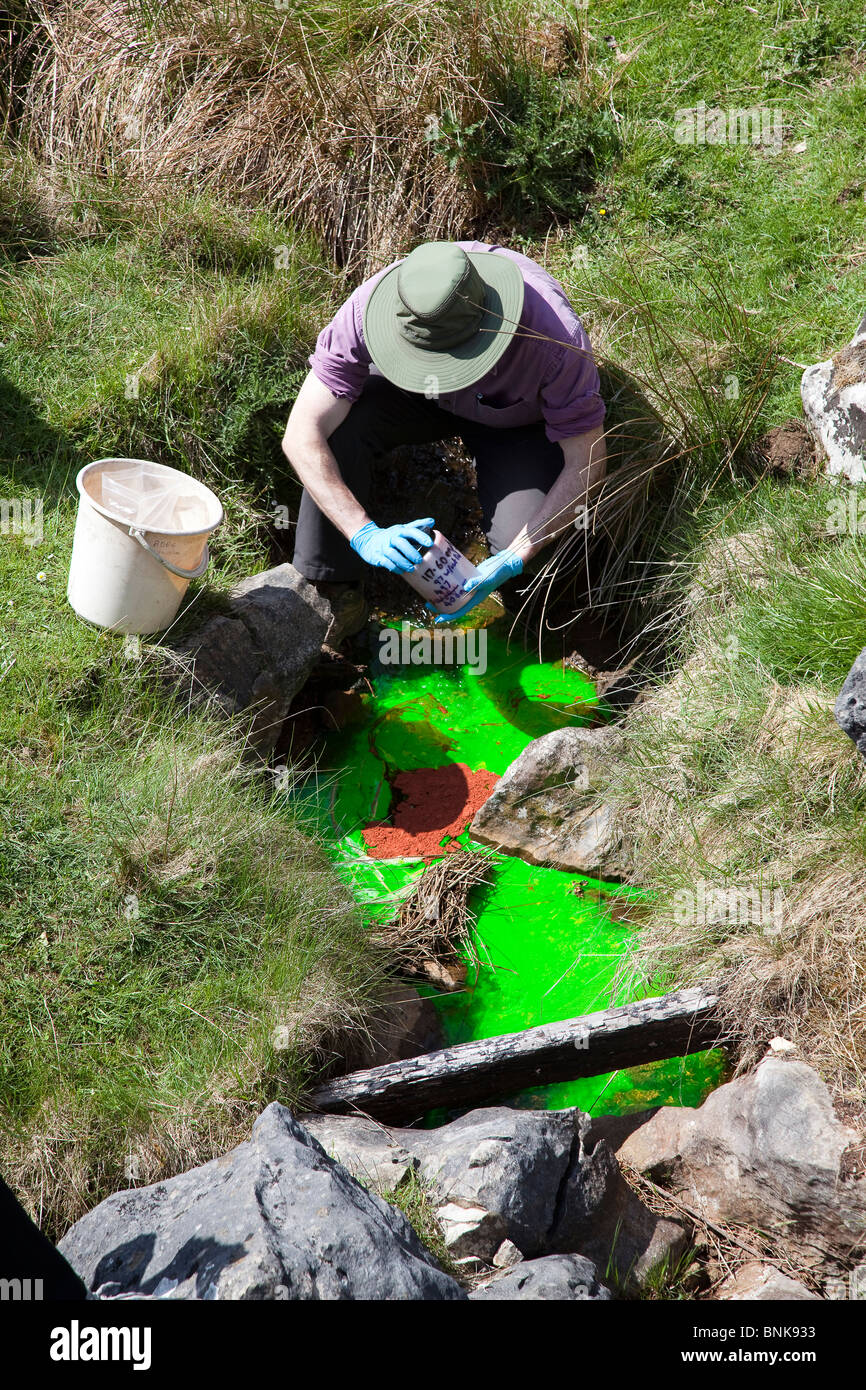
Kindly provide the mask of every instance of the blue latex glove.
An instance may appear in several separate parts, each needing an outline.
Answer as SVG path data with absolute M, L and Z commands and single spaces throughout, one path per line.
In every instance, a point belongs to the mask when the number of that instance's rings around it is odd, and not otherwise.
M 467 595 L 471 594 L 471 600 L 458 611 L 438 616 L 435 621 L 437 625 L 463 617 L 507 581 L 521 574 L 524 568 L 522 559 L 515 553 L 506 549 L 486 559 L 478 566 L 476 575 L 465 582 L 464 591 Z
M 382 528 L 371 521 L 362 526 L 349 540 L 351 548 L 367 563 L 396 573 L 408 573 L 421 560 L 423 552 L 430 548 L 433 542 L 432 535 L 421 528 L 434 527 L 434 519 L 429 517 L 406 524 Z

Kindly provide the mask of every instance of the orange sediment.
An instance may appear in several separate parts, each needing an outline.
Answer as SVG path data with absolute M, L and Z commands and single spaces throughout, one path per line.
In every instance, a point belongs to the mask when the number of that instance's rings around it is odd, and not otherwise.
M 363 840 L 371 856 L 382 859 L 410 856 L 433 858 L 460 847 L 457 838 L 466 828 L 479 808 L 489 796 L 498 780 L 497 774 L 484 770 L 473 772 L 465 764 L 456 763 L 433 769 L 418 769 L 401 773 L 394 779 L 393 788 L 402 798 L 395 807 L 392 824 L 373 825 L 362 831 Z

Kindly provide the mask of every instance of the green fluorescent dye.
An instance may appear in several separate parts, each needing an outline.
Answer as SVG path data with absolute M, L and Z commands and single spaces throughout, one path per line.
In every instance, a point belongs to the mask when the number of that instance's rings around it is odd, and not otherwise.
M 311 802 L 335 862 L 372 921 L 389 918 L 425 866 L 419 859 L 373 860 L 366 855 L 360 829 L 388 816 L 391 800 L 388 778 L 401 771 L 460 763 L 501 774 L 531 740 L 562 725 L 587 722 L 597 703 L 593 687 L 578 673 L 553 663 L 543 663 L 495 631 L 487 628 L 486 668 L 411 665 L 379 667 L 371 671 L 373 694 L 364 697 L 364 720 L 329 739 L 327 755 L 316 776 Z M 476 889 L 470 902 L 476 917 L 475 944 L 481 965 L 457 994 L 435 995 L 447 1043 L 500 1035 L 586 1013 L 626 1000 L 612 997 L 612 982 L 628 929 L 611 918 L 605 906 L 609 896 L 631 892 L 611 885 L 599 895 L 583 898 L 580 888 L 602 889 L 606 886 L 554 869 L 534 867 L 512 856 L 492 855 L 491 882 Z M 714 1051 L 525 1092 L 512 1103 L 552 1109 L 575 1105 L 594 1113 L 621 1113 L 660 1104 L 697 1105 L 722 1077 L 723 1055 Z

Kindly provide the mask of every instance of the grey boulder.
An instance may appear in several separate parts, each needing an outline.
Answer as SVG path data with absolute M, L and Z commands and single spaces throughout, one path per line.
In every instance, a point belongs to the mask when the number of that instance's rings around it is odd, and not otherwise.
M 304 1117 L 322 1145 L 363 1181 L 364 1172 L 388 1171 L 387 1164 L 406 1164 L 414 1157 L 418 1177 L 429 1186 L 449 1250 L 457 1257 L 476 1257 L 491 1264 L 506 1240 L 525 1258 L 557 1253 L 582 1253 L 606 1270 L 609 1264 L 624 1283 L 642 1284 L 652 1269 L 677 1259 L 686 1246 L 681 1225 L 656 1216 L 647 1209 L 624 1180 L 608 1144 L 590 1141 L 590 1119 L 579 1110 L 539 1111 L 494 1107 L 476 1110 L 434 1130 L 391 1128 L 361 1118 L 336 1116 Z
M 326 599 L 288 563 L 242 580 L 230 593 L 227 613 L 210 618 L 201 628 L 174 644 L 175 658 L 168 669 L 171 679 L 193 703 L 208 703 L 229 716 L 249 711 L 253 715 L 250 742 L 262 754 L 273 749 L 292 700 L 305 683 L 319 657 L 334 616 Z
M 481 1301 L 507 1300 L 516 1301 L 559 1300 L 611 1301 L 611 1291 L 601 1283 L 597 1269 L 591 1261 L 579 1255 L 554 1255 L 523 1262 L 512 1269 L 477 1287 L 470 1295 L 470 1299 Z
M 402 1131 L 393 1131 L 362 1116 L 337 1116 L 308 1114 L 301 1117 L 304 1127 L 317 1141 L 325 1151 L 361 1184 L 380 1195 L 394 1190 L 418 1171 L 419 1159 L 396 1138 Z
M 614 774 L 622 737 L 615 729 L 565 727 L 532 741 L 501 777 L 490 797 L 479 809 L 471 825 L 471 836 L 483 844 L 518 855 L 528 862 L 609 880 L 621 879 L 629 869 L 624 845 L 615 829 L 612 814 L 599 795 Z
M 863 649 L 855 660 L 848 674 L 835 704 L 834 710 L 836 721 L 844 732 L 851 738 L 860 754 L 866 759 L 866 649 Z
M 220 1158 L 157 1185 L 114 1194 L 76 1223 L 58 1247 L 92 1291 L 104 1297 L 132 1294 L 171 1299 L 216 1300 L 255 1300 L 464 1299 L 464 1291 L 433 1261 L 402 1214 L 368 1192 L 335 1163 L 285 1108 L 274 1102 L 256 1120 L 251 1139 Z
M 770 1232 L 795 1245 L 799 1263 L 818 1263 L 829 1256 L 845 1262 L 866 1246 L 866 1181 L 844 1177 L 843 1152 L 860 1137 L 837 1120 L 826 1086 L 816 1072 L 802 1061 L 770 1056 L 754 1072 L 715 1089 L 699 1109 L 664 1107 L 629 1135 L 618 1150 L 618 1158 L 676 1194 L 707 1220 Z

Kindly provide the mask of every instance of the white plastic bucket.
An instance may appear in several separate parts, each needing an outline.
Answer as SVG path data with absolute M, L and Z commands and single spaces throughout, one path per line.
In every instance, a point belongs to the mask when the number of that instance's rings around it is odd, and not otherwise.
M 148 634 L 166 629 L 175 618 L 190 580 L 202 576 L 209 561 L 208 537 L 224 518 L 222 504 L 211 490 L 179 470 L 144 460 L 111 458 L 94 461 L 81 469 L 76 478 L 79 500 L 67 592 L 68 601 L 80 617 L 100 626 L 124 633 Z

